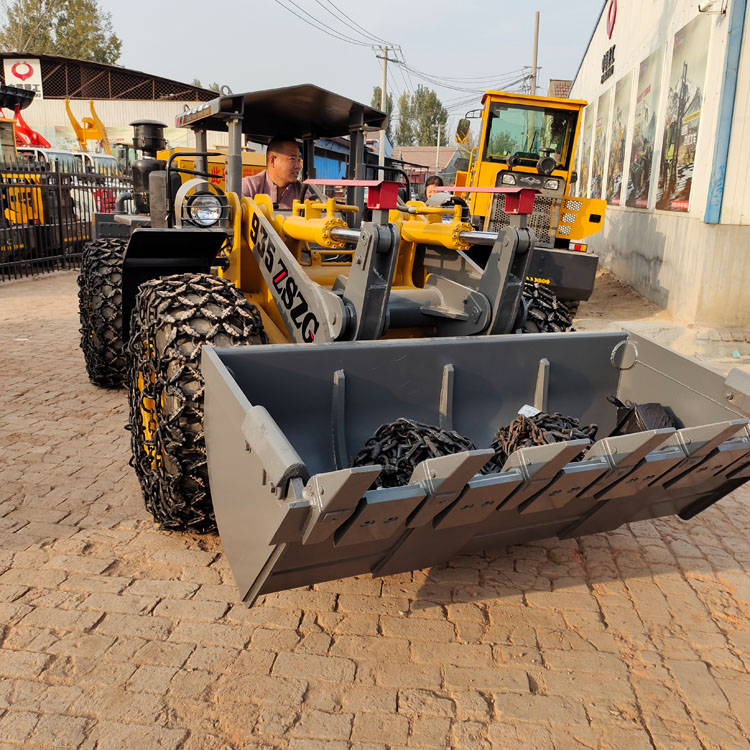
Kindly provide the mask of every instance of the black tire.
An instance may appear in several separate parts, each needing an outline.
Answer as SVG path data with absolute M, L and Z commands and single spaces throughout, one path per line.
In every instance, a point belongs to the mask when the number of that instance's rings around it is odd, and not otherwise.
M 571 319 L 574 319 L 578 312 L 580 304 L 580 300 L 560 300 L 566 309 Z
M 110 238 L 91 241 L 84 246 L 81 269 L 78 278 L 81 346 L 89 379 L 95 385 L 103 387 L 117 387 L 123 385 L 127 370 L 126 356 L 122 340 L 122 265 L 127 239 Z
M 230 282 L 222 278 L 201 274 L 183 274 L 150 281 L 141 285 L 132 315 L 129 346 L 129 390 L 132 463 L 140 481 L 146 507 L 162 528 L 204 533 L 215 529 L 215 518 L 210 495 L 203 428 L 203 404 L 204 382 L 200 369 L 200 352 L 204 345 L 226 346 L 268 343 L 259 313 Z
M 559 301 L 554 293 L 544 285 L 532 282 L 526 281 L 524 285 L 523 296 L 528 305 L 526 318 L 520 329 L 520 333 L 556 333 L 572 330 L 572 317 L 564 305 Z

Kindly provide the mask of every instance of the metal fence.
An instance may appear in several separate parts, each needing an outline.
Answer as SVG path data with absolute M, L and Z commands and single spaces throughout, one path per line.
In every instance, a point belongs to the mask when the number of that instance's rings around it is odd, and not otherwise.
M 0 163 L 0 281 L 63 269 L 73 268 L 79 265 L 84 244 L 90 239 L 93 213 L 114 211 L 117 194 L 131 189 L 133 178 L 101 172 L 67 172 L 55 171 L 45 162 Z

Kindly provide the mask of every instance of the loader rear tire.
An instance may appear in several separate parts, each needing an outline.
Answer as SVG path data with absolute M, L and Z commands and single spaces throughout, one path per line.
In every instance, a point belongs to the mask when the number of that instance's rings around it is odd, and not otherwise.
M 96 386 L 112 388 L 123 385 L 127 369 L 126 357 L 122 340 L 122 263 L 127 240 L 118 238 L 93 240 L 84 246 L 81 268 L 78 278 L 81 346 L 89 379 Z
M 200 369 L 200 353 L 203 345 L 228 346 L 267 343 L 259 313 L 229 281 L 205 274 L 184 274 L 148 281 L 140 286 L 132 316 L 128 349 L 130 359 L 129 392 L 132 463 L 140 482 L 147 509 L 163 529 L 186 530 L 202 533 L 216 529 L 209 485 L 203 424 L 204 381 Z
M 580 300 L 561 300 L 562 304 L 564 305 L 568 312 L 571 319 L 575 318 L 578 312 L 580 304 Z

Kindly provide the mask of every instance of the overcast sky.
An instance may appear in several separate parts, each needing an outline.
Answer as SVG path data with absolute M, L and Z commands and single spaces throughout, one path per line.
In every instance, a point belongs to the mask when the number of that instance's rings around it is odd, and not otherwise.
M 375 37 L 400 46 L 411 72 L 389 63 L 389 86 L 397 95 L 422 83 L 435 90 L 454 117 L 479 103 L 482 88 L 508 87 L 532 61 L 534 12 L 540 10 L 539 57 L 540 93 L 546 93 L 549 78 L 571 79 L 575 74 L 602 7 L 602 0 L 578 0 L 568 3 L 557 0 L 537 0 L 531 3 L 517 0 L 378 0 L 368 3 L 349 0 L 175 0 L 100 0 L 100 5 L 112 15 L 113 28 L 123 41 L 120 65 L 180 81 L 227 84 L 234 93 L 311 82 L 369 104 L 373 86 L 381 84 L 381 65 L 370 45 L 378 43 L 357 28 L 361 27 Z M 313 24 L 316 20 L 329 32 L 361 42 L 355 46 L 313 27 L 280 6 L 284 5 Z M 424 73 L 456 88 L 449 88 L 421 79 L 415 71 Z

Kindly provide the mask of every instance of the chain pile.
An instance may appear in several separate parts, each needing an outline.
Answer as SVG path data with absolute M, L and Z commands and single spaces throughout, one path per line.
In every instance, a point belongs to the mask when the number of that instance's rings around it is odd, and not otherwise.
M 476 449 L 474 444 L 467 438 L 454 431 L 441 429 L 404 418 L 400 418 L 392 422 L 381 426 L 352 461 L 352 466 L 360 466 L 380 464 L 383 468 L 374 485 L 378 487 L 394 487 L 408 484 L 414 469 L 422 460 Z
M 513 452 L 521 448 L 550 444 L 569 440 L 584 439 L 594 440 L 598 429 L 598 425 L 589 425 L 581 427 L 578 419 L 557 413 L 551 414 L 541 412 L 532 417 L 520 415 L 509 424 L 498 431 L 490 446 L 496 452 L 483 469 L 483 473 L 493 473 L 500 472 L 508 458 Z
M 534 282 L 526 281 L 524 285 L 523 296 L 528 305 L 527 318 L 521 329 L 522 333 L 555 332 L 563 332 L 572 330 L 573 320 L 568 310 L 552 291 L 544 285 Z

